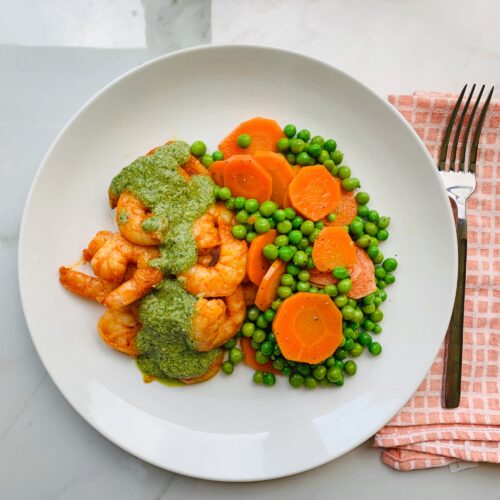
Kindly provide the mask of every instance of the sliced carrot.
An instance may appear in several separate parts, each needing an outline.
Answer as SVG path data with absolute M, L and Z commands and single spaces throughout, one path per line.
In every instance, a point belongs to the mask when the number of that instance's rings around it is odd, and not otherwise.
M 288 162 L 285 157 L 281 154 L 268 151 L 258 151 L 253 156 L 258 163 L 265 168 L 272 178 L 272 193 L 270 199 L 282 207 L 288 187 L 294 176 L 294 172 L 292 167 Z
M 320 232 L 313 246 L 312 257 L 314 263 L 317 269 L 321 271 L 328 271 L 338 267 L 346 267 L 356 264 L 356 246 L 345 229 L 337 226 L 326 226 Z
M 276 121 L 271 119 L 260 117 L 255 117 L 238 125 L 229 135 L 225 137 L 219 145 L 219 150 L 224 154 L 224 158 L 228 159 L 234 155 L 247 154 L 252 154 L 258 151 L 270 151 L 277 152 L 276 144 L 278 140 L 284 136 L 282 129 Z M 238 137 L 242 134 L 248 134 L 251 138 L 251 142 L 248 148 L 240 148 L 237 143 Z
M 331 222 L 326 219 L 326 217 L 324 221 L 326 225 L 341 226 L 348 225 L 352 223 L 357 214 L 358 205 L 355 199 L 355 194 L 353 191 L 349 192 L 341 188 L 341 199 L 339 204 L 333 212 L 336 216 L 335 220 Z
M 256 295 L 255 304 L 262 312 L 268 309 L 277 296 L 277 290 L 280 284 L 281 277 L 284 273 L 287 265 L 281 260 L 277 258 L 272 264 L 262 280 Z
M 251 339 L 244 337 L 241 340 L 241 348 L 243 352 L 243 361 L 246 365 L 255 370 L 259 370 L 264 372 L 278 374 L 282 374 L 272 366 L 271 360 L 264 364 L 259 364 L 256 360 L 255 356 L 256 352 L 251 345 Z
M 224 186 L 224 177 L 223 179 L 224 169 L 227 163 L 223 160 L 219 161 L 217 161 L 213 162 L 209 169 L 209 171 L 215 183 L 220 186 Z
M 330 284 L 335 284 L 339 281 L 331 275 L 333 274 L 329 271 L 323 272 L 319 270 L 315 268 L 310 271 L 310 280 L 309 278 L 310 283 L 318 287 L 322 288 Z
M 340 344 L 342 339 L 342 315 L 331 299 L 325 294 L 299 292 L 287 299 L 280 305 L 273 323 L 273 331 L 280 350 L 285 358 L 292 361 L 316 364 L 331 356 Z
M 340 202 L 340 186 L 324 166 L 320 165 L 315 165 L 300 170 L 289 185 L 289 193 L 290 199 L 295 210 L 305 217 L 314 221 L 318 221 L 334 210 Z
M 374 267 L 373 262 L 364 250 L 356 246 L 356 250 L 357 258 L 356 263 L 348 268 L 351 277 L 352 287 L 347 296 L 354 299 L 359 299 L 368 295 L 376 291 L 376 285 Z
M 253 239 L 248 250 L 246 268 L 248 279 L 256 285 L 260 285 L 264 276 L 270 267 L 271 266 L 271 262 L 263 256 L 263 248 L 268 244 L 273 243 L 277 235 L 277 231 L 273 229 L 265 233 L 259 235 Z
M 255 198 L 261 203 L 270 199 L 272 191 L 272 179 L 269 173 L 250 155 L 234 155 L 226 161 L 226 165 L 223 174 L 224 186 L 229 188 L 233 196 L 242 196 L 248 198 Z
M 292 204 L 289 193 L 289 189 L 287 187 L 283 201 L 283 208 L 287 208 L 292 207 Z M 301 168 L 300 166 L 296 165 L 292 168 L 293 170 L 294 177 L 297 175 Z

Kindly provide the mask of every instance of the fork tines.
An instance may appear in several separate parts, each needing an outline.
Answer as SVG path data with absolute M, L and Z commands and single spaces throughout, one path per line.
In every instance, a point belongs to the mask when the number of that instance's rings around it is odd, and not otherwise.
M 456 158 L 458 145 L 463 125 L 477 85 L 473 84 L 471 89 L 468 95 L 457 122 L 451 150 L 450 159 L 447 163 L 448 149 L 452 133 L 461 104 L 468 85 L 464 86 L 460 94 L 450 117 L 448 125 L 441 146 L 438 165 L 439 170 L 447 170 L 467 172 L 475 172 L 476 163 L 479 141 L 484 120 L 494 91 L 494 87 L 492 87 L 482 107 L 476 126 L 472 142 L 472 144 L 469 144 L 469 137 L 474 121 L 475 115 L 480 103 L 486 85 L 482 86 L 474 103 L 468 119 L 462 141 L 462 146 L 457 169 Z M 467 148 L 469 150 L 468 165 L 465 160 Z

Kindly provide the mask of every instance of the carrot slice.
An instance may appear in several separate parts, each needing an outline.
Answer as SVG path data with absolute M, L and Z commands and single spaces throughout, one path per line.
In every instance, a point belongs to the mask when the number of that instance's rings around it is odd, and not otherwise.
M 286 263 L 277 258 L 272 264 L 262 280 L 256 295 L 255 304 L 260 310 L 264 311 L 268 309 L 277 296 L 277 290 L 280 284 L 281 277 L 284 273 L 286 268 Z
M 336 216 L 335 220 L 331 222 L 326 219 L 326 217 L 324 221 L 326 225 L 341 226 L 348 225 L 352 223 L 357 214 L 358 205 L 355 199 L 355 195 L 354 191 L 348 192 L 341 188 L 341 199 L 339 204 L 333 212 Z
M 331 299 L 331 298 L 323 294 L 300 292 L 285 300 L 279 308 L 273 323 L 273 329 L 279 348 L 286 359 L 293 361 L 315 364 L 320 362 L 332 355 L 341 342 L 342 338 L 342 315 Z
M 283 208 L 287 208 L 292 207 L 292 204 L 289 193 L 289 189 L 287 187 L 283 201 Z M 294 177 L 296 176 L 302 167 L 295 165 L 292 169 L 293 171 Z
M 270 199 L 282 207 L 282 205 L 290 183 L 294 177 L 294 172 L 292 167 L 288 162 L 285 157 L 281 154 L 268 151 L 258 151 L 253 156 L 258 163 L 265 168 L 272 178 L 272 193 Z
M 376 286 L 374 266 L 372 261 L 365 251 L 358 247 L 356 248 L 357 259 L 355 264 L 349 268 L 352 283 L 352 287 L 347 296 L 354 299 L 359 299 L 368 295 L 376 291 Z
M 261 203 L 270 199 L 272 191 L 272 179 L 269 173 L 250 155 L 234 155 L 226 161 L 226 165 L 223 174 L 224 185 L 230 189 L 233 196 L 243 196 L 247 198 L 255 198 Z
M 340 202 L 340 186 L 324 166 L 320 165 L 316 165 L 306 168 L 302 168 L 294 178 L 289 186 L 289 193 L 290 199 L 295 210 L 305 217 L 314 221 L 318 221 L 334 210 Z
M 318 287 L 322 288 L 330 284 L 335 284 L 339 281 L 331 275 L 333 274 L 330 271 L 324 272 L 317 270 L 319 269 L 313 268 L 315 269 L 310 270 L 310 280 L 309 278 L 310 283 Z
M 263 248 L 268 244 L 273 243 L 277 235 L 277 231 L 273 229 L 265 233 L 259 235 L 253 239 L 248 250 L 246 268 L 247 275 L 250 281 L 257 285 L 260 285 L 264 277 L 271 265 L 270 261 L 263 256 Z
M 252 348 L 251 343 L 251 339 L 244 337 L 241 340 L 241 348 L 243 352 L 243 361 L 246 365 L 255 370 L 260 370 L 264 372 L 277 374 L 281 374 L 281 372 L 277 370 L 272 366 L 271 360 L 264 364 L 259 364 L 256 360 L 255 355 L 256 351 Z
M 340 266 L 346 267 L 356 264 L 356 247 L 349 235 L 342 227 L 334 226 L 326 226 L 320 232 L 313 246 L 312 257 L 314 263 L 317 269 L 321 271 L 327 271 Z
M 217 161 L 213 162 L 209 169 L 209 171 L 212 176 L 212 178 L 216 184 L 220 186 L 224 186 L 224 180 L 223 176 L 226 163 L 225 161 L 221 160 L 222 161 Z
M 224 158 L 227 159 L 234 155 L 245 154 L 252 154 L 258 151 L 270 151 L 277 152 L 276 144 L 278 140 L 284 136 L 282 129 L 276 121 L 271 119 L 260 117 L 255 117 L 238 125 L 229 135 L 225 137 L 219 145 L 219 150 L 224 154 Z M 248 148 L 238 147 L 237 140 L 241 134 L 248 134 L 251 138 L 251 142 Z

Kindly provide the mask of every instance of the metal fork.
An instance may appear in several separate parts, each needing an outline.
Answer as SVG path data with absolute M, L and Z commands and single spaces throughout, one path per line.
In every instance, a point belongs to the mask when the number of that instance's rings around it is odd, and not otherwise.
M 475 173 L 479 141 L 483 124 L 492 96 L 494 88 L 492 87 L 485 101 L 477 121 L 472 143 L 468 145 L 469 153 L 468 162 L 465 161 L 467 147 L 476 112 L 486 85 L 482 86 L 473 106 L 464 133 L 460 157 L 457 165 L 457 150 L 463 124 L 476 87 L 475 83 L 470 91 L 457 122 L 449 161 L 447 161 L 450 140 L 455 123 L 467 86 L 463 87 L 449 120 L 440 151 L 438 167 L 448 195 L 455 203 L 457 210 L 458 273 L 455 300 L 448 334 L 446 350 L 444 378 L 443 407 L 448 408 L 457 408 L 460 402 L 464 308 L 466 273 L 467 243 L 466 202 L 476 187 Z

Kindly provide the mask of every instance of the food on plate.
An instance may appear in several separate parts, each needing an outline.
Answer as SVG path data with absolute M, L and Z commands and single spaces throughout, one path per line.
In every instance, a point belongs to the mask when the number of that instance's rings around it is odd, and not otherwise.
M 241 362 L 254 370 L 253 382 L 271 387 L 284 375 L 292 388 L 339 387 L 358 370 L 354 360 L 365 351 L 379 356 L 382 346 L 371 336 L 381 334 L 382 304 L 387 298 L 386 287 L 395 282 L 396 258 L 385 258 L 379 246 L 389 237 L 390 218 L 368 208 L 370 198 L 345 164 L 335 140 L 313 135 L 290 124 L 282 128 L 274 119 L 257 117 L 241 123 L 220 142 L 218 150 L 209 155 L 205 142 L 169 141 L 126 165 L 111 181 L 108 191 L 110 206 L 115 209 L 116 230 L 99 230 L 83 251 L 80 263 L 59 268 L 59 280 L 67 290 L 105 306 L 96 326 L 100 338 L 111 348 L 135 358 L 146 382 L 156 380 L 189 385 L 206 381 L 221 371 L 229 376 Z M 78 268 L 89 265 L 92 275 Z

